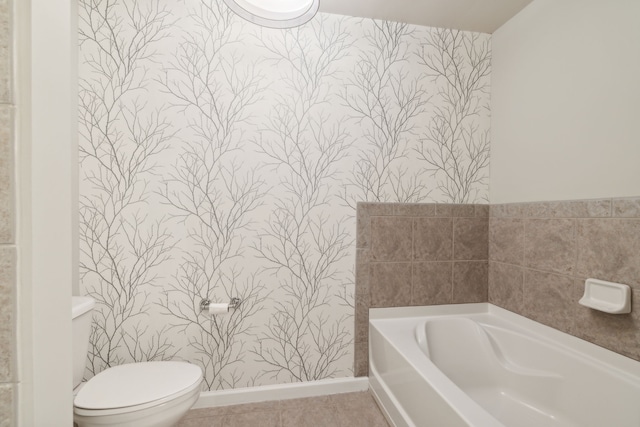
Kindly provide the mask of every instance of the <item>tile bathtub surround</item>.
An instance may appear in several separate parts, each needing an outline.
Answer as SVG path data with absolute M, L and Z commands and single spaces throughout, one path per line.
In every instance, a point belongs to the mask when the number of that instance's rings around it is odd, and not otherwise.
M 488 300 L 487 289 L 489 269 L 488 254 L 489 207 L 485 205 L 357 203 L 356 301 L 355 352 L 354 375 L 359 376 L 368 376 L 368 309 L 374 307 L 397 307 L 401 306 L 483 302 Z
M 640 198 L 624 198 L 492 205 L 490 209 L 489 230 L 489 302 L 640 361 L 640 305 L 640 253 Z M 637 303 L 630 315 L 611 315 L 580 306 L 578 302 L 583 293 L 585 279 L 591 277 L 630 285 L 633 291 L 632 300 Z
M 356 273 L 355 352 L 354 372 L 356 376 L 368 375 L 368 309 L 374 307 L 480 302 L 487 301 L 542 323 L 640 361 L 640 307 L 627 315 L 608 315 L 578 305 L 583 292 L 584 280 L 589 277 L 628 284 L 633 288 L 633 301 L 640 301 L 640 198 L 563 201 L 493 205 L 458 205 L 358 203 Z
M 272 427 L 383 427 L 389 426 L 370 393 L 366 392 L 357 392 L 315 397 L 265 402 L 192 410 L 179 422 L 178 427 L 244 427 L 249 426 Z

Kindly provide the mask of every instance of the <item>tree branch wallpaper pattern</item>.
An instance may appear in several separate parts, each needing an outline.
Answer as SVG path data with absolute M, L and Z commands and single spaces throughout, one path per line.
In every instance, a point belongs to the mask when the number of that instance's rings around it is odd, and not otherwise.
M 186 360 L 203 367 L 206 391 L 349 376 L 353 375 L 355 208 L 357 201 L 477 203 L 486 200 L 489 157 L 489 107 L 490 35 L 323 14 L 318 14 L 310 23 L 292 30 L 265 29 L 242 21 L 217 0 L 80 0 L 80 255 L 81 291 L 97 299 L 87 373 L 88 377 L 108 367 L 135 361 Z M 201 298 L 227 303 L 233 295 L 243 299 L 239 309 L 225 316 L 210 317 L 198 311 Z

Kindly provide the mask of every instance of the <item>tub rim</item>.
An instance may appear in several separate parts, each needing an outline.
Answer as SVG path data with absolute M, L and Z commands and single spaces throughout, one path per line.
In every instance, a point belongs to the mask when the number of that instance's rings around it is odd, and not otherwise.
M 627 356 L 602 347 L 597 344 L 587 341 L 489 303 L 469 303 L 426 306 L 375 308 L 370 309 L 369 316 L 370 327 L 384 320 L 398 320 L 421 319 L 427 317 L 441 316 L 488 315 L 483 318 L 495 320 L 497 322 L 478 322 L 492 325 L 503 326 L 517 331 L 529 333 L 535 338 L 554 346 L 559 346 L 562 350 L 574 353 L 577 352 L 591 362 L 600 365 L 605 364 L 608 368 L 625 377 L 632 375 L 635 381 L 640 381 L 640 362 Z

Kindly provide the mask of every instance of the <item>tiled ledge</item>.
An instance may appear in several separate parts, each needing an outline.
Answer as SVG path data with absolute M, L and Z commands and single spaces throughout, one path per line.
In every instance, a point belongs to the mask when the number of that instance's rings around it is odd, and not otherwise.
M 356 244 L 357 248 L 369 247 L 370 231 L 370 218 L 374 216 L 379 217 L 389 216 L 402 217 L 423 217 L 473 218 L 471 217 L 485 218 L 489 218 L 489 205 L 483 205 L 437 204 L 433 203 L 425 204 L 378 203 L 364 202 L 357 203 L 357 229 Z
M 521 203 L 499 204 L 490 205 L 490 216 L 497 218 L 513 217 L 532 218 L 606 218 L 610 217 L 617 218 L 640 218 L 640 197 L 633 197 L 629 198 L 616 198 L 561 201 L 537 202 Z

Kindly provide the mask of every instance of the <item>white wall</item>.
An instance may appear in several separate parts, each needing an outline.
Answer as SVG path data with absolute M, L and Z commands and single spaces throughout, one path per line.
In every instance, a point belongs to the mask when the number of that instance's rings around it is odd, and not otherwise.
M 490 199 L 492 203 L 632 196 L 640 196 L 640 24 L 640 0 L 536 0 L 493 34 L 492 97 L 492 145 Z

